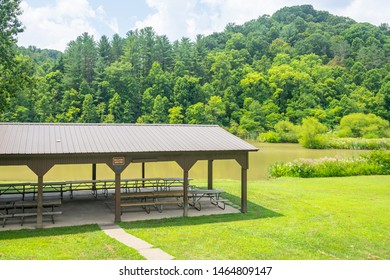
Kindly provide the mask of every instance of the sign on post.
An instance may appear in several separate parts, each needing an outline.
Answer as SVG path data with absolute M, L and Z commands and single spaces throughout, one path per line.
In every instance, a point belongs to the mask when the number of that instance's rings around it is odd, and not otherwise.
M 112 162 L 113 166 L 124 166 L 125 164 L 125 157 L 113 157 Z

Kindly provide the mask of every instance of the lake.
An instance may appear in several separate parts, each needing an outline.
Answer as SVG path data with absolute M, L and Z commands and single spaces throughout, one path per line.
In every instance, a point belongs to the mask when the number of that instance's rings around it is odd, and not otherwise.
M 357 156 L 365 151 L 349 150 L 338 150 L 334 149 L 318 150 L 304 149 L 298 144 L 276 144 L 252 142 L 250 143 L 259 148 L 259 152 L 253 152 L 249 154 L 249 161 L 248 180 L 259 180 L 267 178 L 268 167 L 273 163 L 283 161 L 289 161 L 300 158 L 310 158 L 333 157 L 337 156 L 346 157 Z M 44 181 L 69 180 L 78 180 L 91 179 L 91 165 L 56 165 L 44 177 Z M 161 162 L 159 163 L 146 163 L 146 177 L 182 177 L 182 170 L 175 162 Z M 216 160 L 214 163 L 214 179 L 234 179 L 239 180 L 241 175 L 241 169 L 237 162 L 233 160 Z M 0 167 L 0 181 L 36 181 L 36 175 L 27 167 L 22 166 L 10 167 Z M 196 163 L 189 173 L 190 177 L 196 179 L 207 179 L 207 161 L 201 161 Z M 127 169 L 122 174 L 122 178 L 141 178 L 141 163 L 129 164 Z M 99 164 L 97 167 L 97 179 L 114 179 L 114 173 L 105 165 Z

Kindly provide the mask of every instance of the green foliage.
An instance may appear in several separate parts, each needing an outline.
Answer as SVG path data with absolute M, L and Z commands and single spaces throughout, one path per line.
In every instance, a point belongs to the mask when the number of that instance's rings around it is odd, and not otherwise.
M 79 121 L 159 123 L 163 122 L 208 124 L 218 124 L 242 137 L 255 139 L 263 131 L 262 138 L 274 142 L 297 142 L 295 129 L 276 125 L 283 119 L 298 127 L 303 120 L 313 117 L 329 129 L 335 131 L 342 118 L 353 113 L 373 114 L 390 121 L 390 79 L 388 75 L 390 35 L 386 26 L 378 27 L 316 10 L 309 5 L 284 8 L 276 12 L 272 17 L 264 16 L 240 25 L 228 24 L 223 32 L 197 36 L 195 41 L 186 38 L 170 43 L 166 35 L 159 35 L 150 27 L 129 31 L 123 39 L 117 34 L 110 38 L 103 36 L 97 40 L 90 34 L 84 33 L 71 41 L 63 54 L 50 50 L 41 50 L 34 47 L 20 48 L 15 47 L 16 36 L 21 29 L 17 18 L 20 14 L 19 1 L 2 1 L 0 21 L 2 30 L 0 49 L 1 54 L 0 69 L 0 121 L 51 121 L 72 122 Z M 317 132 L 313 135 L 303 129 L 300 134 L 301 142 L 310 147 L 317 147 L 327 144 L 324 136 Z M 382 137 L 387 134 L 376 123 L 363 137 Z M 95 114 L 85 112 L 94 110 Z
M 15 48 L 16 38 L 17 34 L 23 31 L 22 24 L 17 18 L 21 13 L 20 4 L 22 0 L 2 0 L 0 3 L 0 74 L 1 72 L 0 81 L 0 113 L 3 112 L 8 102 L 7 97 L 10 96 L 15 96 L 16 92 L 20 89 L 20 83 L 25 83 L 26 77 L 14 69 L 18 69 L 20 65 L 20 61 L 16 59 Z
M 182 107 L 178 106 L 174 107 L 173 107 L 168 110 L 169 112 L 169 123 L 172 124 L 179 124 L 183 123 L 184 115 L 183 117 L 182 111 L 183 111 Z
M 390 129 L 389 122 L 373 114 L 354 113 L 343 117 L 340 122 L 340 128 L 338 132 L 338 137 L 353 137 L 360 138 L 358 137 L 369 138 L 375 138 L 390 137 Z
M 269 173 L 271 177 L 300 177 L 304 178 L 315 177 L 337 177 L 346 176 L 369 175 L 386 175 L 390 174 L 390 151 L 375 151 L 370 153 L 361 155 L 360 157 L 347 159 L 339 158 L 324 158 L 315 160 L 311 159 L 302 159 L 289 162 L 276 163 L 270 166 Z
M 308 117 L 303 120 L 300 128 L 298 132 L 298 140 L 301 145 L 306 148 L 317 149 L 325 148 L 327 139 L 324 133 L 327 132 L 327 127 L 319 122 L 316 118 L 312 117 Z
M 379 151 L 374 151 L 367 154 L 362 155 L 362 157 L 368 161 L 368 163 L 379 166 L 381 170 L 381 174 L 390 175 L 390 151 L 387 151 L 381 150 Z
M 274 127 L 274 131 L 269 131 L 265 133 L 261 133 L 259 136 L 259 140 L 262 141 L 272 143 L 297 143 L 298 141 L 297 130 L 298 132 L 299 127 L 288 121 L 282 120 L 277 123 Z
M 390 149 L 390 138 L 373 139 L 353 138 L 339 138 L 331 137 L 333 138 L 329 138 L 326 144 L 326 148 L 340 149 L 363 150 L 373 150 L 386 149 Z

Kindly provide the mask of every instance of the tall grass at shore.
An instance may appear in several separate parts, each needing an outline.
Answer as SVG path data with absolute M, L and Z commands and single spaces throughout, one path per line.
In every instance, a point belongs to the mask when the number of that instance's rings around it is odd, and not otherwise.
M 325 177 L 359 176 L 360 175 L 390 175 L 390 151 L 380 150 L 382 151 L 374 151 L 367 154 L 360 155 L 359 157 L 348 158 L 334 157 L 327 157 L 319 159 L 300 159 L 289 162 L 284 162 L 276 163 L 270 166 L 269 173 L 271 177 L 300 177 L 304 178 Z

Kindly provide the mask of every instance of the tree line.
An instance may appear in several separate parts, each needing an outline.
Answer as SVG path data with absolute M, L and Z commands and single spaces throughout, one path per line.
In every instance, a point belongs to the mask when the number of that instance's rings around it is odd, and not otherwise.
M 342 118 L 353 113 L 372 114 L 385 120 L 390 120 L 390 29 L 387 23 L 377 26 L 366 23 L 359 23 L 349 18 L 336 16 L 324 11 L 318 11 L 309 5 L 282 8 L 271 16 L 265 15 L 241 25 L 228 24 L 223 32 L 214 33 L 208 36 L 198 35 L 194 41 L 187 38 L 172 42 L 164 35 L 159 35 L 150 27 L 128 32 L 125 37 L 118 36 L 96 38 L 85 32 L 69 43 L 64 53 L 51 50 L 42 50 L 32 46 L 27 48 L 16 46 L 14 37 L 20 30 L 17 23 L 6 45 L 1 41 L 0 53 L 3 58 L 3 52 L 12 52 L 12 64 L 0 63 L 1 70 L 9 71 L 10 75 L 0 80 L 0 121 L 35 122 L 180 123 L 199 124 L 217 124 L 242 137 L 255 138 L 262 132 L 275 130 L 275 126 L 281 121 L 287 121 L 295 125 L 301 124 L 305 118 L 315 118 L 329 129 L 338 127 Z M 1 4 L 21 2 L 14 0 L 2 0 Z

